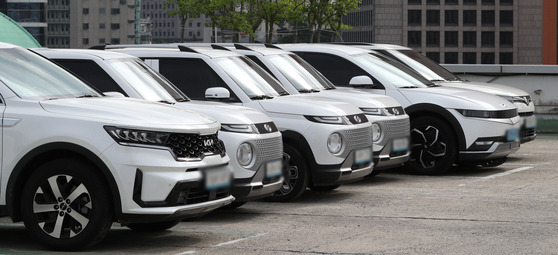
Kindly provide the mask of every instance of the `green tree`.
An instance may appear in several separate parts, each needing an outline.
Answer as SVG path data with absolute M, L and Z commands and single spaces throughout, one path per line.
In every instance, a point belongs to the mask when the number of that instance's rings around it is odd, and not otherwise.
M 178 16 L 180 21 L 181 31 L 181 42 L 184 42 L 184 36 L 186 24 L 188 17 L 195 17 L 199 16 L 201 10 L 199 8 L 198 0 L 169 0 L 164 4 L 164 8 L 173 8 L 167 12 L 167 15 L 172 16 Z

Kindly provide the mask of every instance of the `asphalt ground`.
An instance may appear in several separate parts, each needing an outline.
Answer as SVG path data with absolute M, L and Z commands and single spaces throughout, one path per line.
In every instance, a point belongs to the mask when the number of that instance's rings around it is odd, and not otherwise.
M 416 176 L 405 173 L 404 169 L 391 170 L 355 183 L 347 184 L 332 192 L 316 192 L 308 190 L 299 200 L 290 203 L 251 202 L 235 210 L 219 210 L 198 219 L 182 222 L 170 230 L 157 233 L 138 233 L 115 224 L 105 239 L 98 245 L 82 253 L 99 254 L 341 254 L 558 254 L 558 136 L 539 136 L 536 140 L 525 144 L 502 165 L 494 168 L 471 168 L 455 167 L 447 174 L 440 176 Z M 0 254 L 58 254 L 46 251 L 29 237 L 22 223 L 13 223 L 7 218 L 1 218 L 0 223 Z

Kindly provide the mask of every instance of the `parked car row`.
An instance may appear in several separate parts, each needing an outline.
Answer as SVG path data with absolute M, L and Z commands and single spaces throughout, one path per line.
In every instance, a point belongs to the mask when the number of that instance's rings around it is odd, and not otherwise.
M 86 248 L 102 240 L 114 221 L 135 230 L 162 230 L 170 228 L 185 218 L 196 217 L 223 206 L 236 207 L 252 200 L 291 201 L 303 194 L 306 189 L 331 190 L 386 169 L 404 165 L 417 174 L 438 174 L 446 172 L 453 164 L 496 166 L 505 162 L 506 157 L 535 136 L 534 108 L 527 93 L 502 87 L 495 91 L 477 84 L 474 89 L 455 88 L 449 85 L 433 83 L 410 65 L 403 64 L 382 53 L 353 46 L 325 44 L 198 44 L 108 45 L 94 49 L 24 49 L 8 44 L 0 44 L 0 89 L 3 110 L 0 216 L 10 216 L 13 221 L 23 221 L 30 233 L 45 246 L 59 250 L 73 250 Z M 519 107 L 527 114 L 518 115 Z

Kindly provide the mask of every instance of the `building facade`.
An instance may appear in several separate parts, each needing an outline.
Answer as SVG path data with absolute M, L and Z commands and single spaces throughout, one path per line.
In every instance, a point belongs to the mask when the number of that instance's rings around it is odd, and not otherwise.
M 450 64 L 541 64 L 543 57 L 543 1 L 546 5 L 547 0 L 533 0 L 529 1 L 511 0 L 363 0 L 360 10 L 350 13 L 344 18 L 344 22 L 355 28 L 342 33 L 343 41 L 354 41 L 398 44 L 410 47 L 438 62 Z M 555 6 L 553 13 L 557 11 Z

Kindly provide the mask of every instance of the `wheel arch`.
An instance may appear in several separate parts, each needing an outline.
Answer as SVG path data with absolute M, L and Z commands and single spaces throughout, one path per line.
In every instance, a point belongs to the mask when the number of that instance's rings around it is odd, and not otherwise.
M 285 143 L 294 146 L 302 155 L 304 157 L 308 160 L 308 167 L 311 169 L 315 169 L 318 167 L 314 156 L 311 148 L 309 144 L 303 135 L 295 131 L 287 130 L 281 132 L 282 134 L 283 143 Z M 312 171 L 309 171 L 310 181 L 312 180 Z
M 453 128 L 458 144 L 458 150 L 466 150 L 466 141 L 464 132 L 462 127 L 457 119 L 445 108 L 438 105 L 431 104 L 425 103 L 408 106 L 405 110 L 409 116 L 411 120 L 418 117 L 425 116 L 432 116 L 437 117 L 445 121 Z
M 20 159 L 14 168 L 9 178 L 6 191 L 6 204 L 8 209 L 8 213 L 14 222 L 22 221 L 21 210 L 21 196 L 27 177 L 31 175 L 36 167 L 43 163 L 56 158 L 65 157 L 73 157 L 85 160 L 97 168 L 101 174 L 101 176 L 108 186 L 110 188 L 115 217 L 118 218 L 121 213 L 121 200 L 116 182 L 113 177 L 111 172 L 104 162 L 96 155 L 89 150 L 79 145 L 65 142 L 57 142 L 42 145 L 32 150 Z

